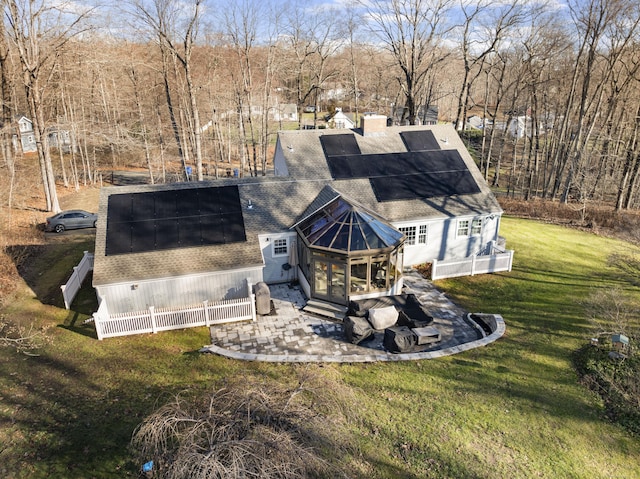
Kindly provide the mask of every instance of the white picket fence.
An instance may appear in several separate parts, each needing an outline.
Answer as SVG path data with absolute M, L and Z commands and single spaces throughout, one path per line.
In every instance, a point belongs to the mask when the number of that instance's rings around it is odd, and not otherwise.
M 512 267 L 514 250 L 507 250 L 487 255 L 477 255 L 462 259 L 442 260 L 443 261 L 433 260 L 432 265 L 431 279 L 434 280 L 455 277 L 498 272 L 503 271 L 511 271 Z
M 247 320 L 256 321 L 255 296 L 252 292 L 252 285 L 248 283 L 249 294 L 246 298 L 234 299 L 212 302 L 206 301 L 196 305 L 177 308 L 155 308 L 151 306 L 144 311 L 116 314 L 109 314 L 106 308 L 106 301 L 102 301 L 98 311 L 93 315 L 97 336 L 100 341 L 105 338 L 147 333 L 204 326 Z
M 89 271 L 93 270 L 94 258 L 94 254 L 84 251 L 84 255 L 79 264 L 75 267 L 73 272 L 66 284 L 60 286 L 61 288 L 64 300 L 65 308 L 69 310 L 73 300 L 80 289 L 85 278 Z

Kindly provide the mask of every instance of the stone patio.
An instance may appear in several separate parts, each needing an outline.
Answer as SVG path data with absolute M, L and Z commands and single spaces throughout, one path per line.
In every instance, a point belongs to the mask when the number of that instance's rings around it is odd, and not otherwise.
M 329 320 L 301 311 L 307 300 L 299 286 L 288 284 L 269 285 L 274 309 L 270 315 L 259 316 L 255 322 L 229 323 L 211 327 L 211 345 L 202 348 L 201 352 L 209 352 L 236 359 L 277 362 L 368 362 L 430 359 L 450 355 L 489 344 L 503 335 L 505 329 L 502 317 L 495 315 L 496 329 L 486 337 L 481 327 L 473 321 L 468 313 L 456 305 L 417 272 L 413 271 L 404 276 L 404 293 L 414 293 L 434 320 L 431 325 L 437 328 L 441 334 L 441 341 L 420 352 L 395 354 L 386 352 L 382 345 L 381 335 L 357 345 L 346 342 L 343 336 L 342 323 Z

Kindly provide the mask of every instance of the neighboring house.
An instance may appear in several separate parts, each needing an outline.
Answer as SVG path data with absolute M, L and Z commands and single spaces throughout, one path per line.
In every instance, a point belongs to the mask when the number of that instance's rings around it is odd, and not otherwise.
M 438 107 L 430 105 L 421 105 L 418 111 L 418 118 L 419 124 L 426 125 L 436 125 L 438 122 Z
M 465 130 L 482 130 L 485 125 L 490 126 L 490 120 L 485 120 L 481 117 L 477 115 L 473 115 L 468 117 L 466 123 Z
M 21 149 L 23 153 L 37 152 L 37 148 L 33 126 L 33 122 L 24 115 L 16 117 L 16 121 L 18 125 L 19 135 L 13 135 L 13 139 L 14 149 L 17 150 Z
M 438 107 L 431 105 L 419 105 L 416 114 L 416 125 L 436 125 L 438 122 Z M 393 108 L 392 113 L 392 119 L 394 124 L 399 125 L 408 125 L 408 109 L 403 106 L 398 106 Z
M 339 129 L 351 129 L 355 128 L 355 124 L 348 116 L 343 113 L 341 108 L 336 108 L 334 114 L 328 119 L 328 123 L 330 128 Z
M 521 115 L 523 116 L 518 116 L 511 119 L 508 125 L 508 133 L 512 136 L 518 139 L 521 139 L 525 137 L 531 138 L 533 131 L 533 125 L 531 116 Z
M 246 284 L 285 282 L 298 279 L 308 297 L 346 305 L 349 300 L 399 294 L 403 286 L 402 271 L 410 266 L 438 259 L 467 258 L 487 252 L 498 238 L 502 210 L 452 125 L 387 127 L 386 116 L 372 115 L 363 117 L 362 129 L 279 131 L 274 160 L 274 176 L 205 182 L 102 188 L 100 199 L 93 281 L 102 309 L 110 314 L 186 305 L 246 296 Z
M 47 130 L 47 134 L 48 142 L 49 147 L 61 149 L 63 153 L 70 153 L 73 147 L 75 149 L 76 147 L 72 141 L 71 133 L 67 130 L 59 129 L 56 127 L 52 127 Z
M 299 117 L 298 118 L 298 114 L 297 105 L 292 103 L 286 104 L 278 104 L 273 107 L 269 109 L 269 115 L 271 120 L 278 122 L 282 122 L 286 121 L 297 122 Z

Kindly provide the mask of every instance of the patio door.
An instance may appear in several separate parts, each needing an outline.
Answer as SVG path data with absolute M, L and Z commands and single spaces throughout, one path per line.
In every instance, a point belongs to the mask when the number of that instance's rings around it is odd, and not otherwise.
M 326 301 L 341 304 L 347 304 L 346 283 L 346 268 L 344 264 L 322 259 L 314 259 L 314 287 L 313 296 Z

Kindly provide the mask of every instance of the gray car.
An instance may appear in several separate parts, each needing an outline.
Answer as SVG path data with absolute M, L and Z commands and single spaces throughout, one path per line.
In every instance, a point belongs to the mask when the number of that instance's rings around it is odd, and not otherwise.
M 47 218 L 45 226 L 45 231 L 49 232 L 54 231 L 61 234 L 65 230 L 96 227 L 98 217 L 97 214 L 92 213 L 82 210 L 68 210 L 57 214 L 51 217 Z

